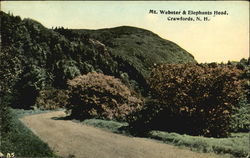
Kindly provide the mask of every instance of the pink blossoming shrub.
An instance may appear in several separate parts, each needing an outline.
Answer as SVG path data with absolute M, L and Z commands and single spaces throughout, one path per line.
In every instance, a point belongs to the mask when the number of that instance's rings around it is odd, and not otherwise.
M 133 96 L 131 90 L 123 84 L 120 80 L 113 77 L 102 74 L 101 73 L 91 72 L 86 75 L 82 75 L 75 78 L 69 81 L 68 80 L 69 90 L 69 97 L 68 104 L 66 107 L 71 114 L 73 118 L 83 119 L 90 118 L 97 118 L 119 120 L 125 120 L 125 116 L 139 108 L 142 104 L 142 100 L 137 98 Z

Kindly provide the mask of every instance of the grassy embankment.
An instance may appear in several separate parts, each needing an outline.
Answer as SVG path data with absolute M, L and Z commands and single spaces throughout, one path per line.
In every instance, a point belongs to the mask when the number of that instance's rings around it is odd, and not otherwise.
M 34 110 L 21 110 L 11 109 L 12 121 L 12 129 L 6 133 L 1 133 L 1 140 L 0 151 L 5 155 L 8 153 L 14 153 L 15 156 L 20 157 L 57 157 L 52 150 L 52 149 L 49 148 L 48 144 L 45 143 L 29 129 L 17 118 L 19 118 L 27 115 L 40 113 L 44 112 L 48 112 L 46 111 Z
M 228 138 L 210 138 L 199 136 L 182 135 L 177 133 L 171 133 L 160 131 L 151 131 L 147 133 L 146 137 L 159 140 L 165 143 L 174 145 L 183 148 L 187 148 L 193 151 L 202 152 L 206 153 L 211 152 L 218 154 L 229 154 L 234 157 L 246 157 L 249 153 L 249 134 L 247 133 L 234 133 Z M 128 131 L 124 130 L 128 124 L 124 122 L 122 123 L 114 121 L 110 121 L 95 119 L 88 119 L 81 122 L 81 123 L 100 128 L 116 133 L 124 134 L 127 135 L 131 135 Z M 78 122 L 80 121 L 73 120 L 73 121 Z

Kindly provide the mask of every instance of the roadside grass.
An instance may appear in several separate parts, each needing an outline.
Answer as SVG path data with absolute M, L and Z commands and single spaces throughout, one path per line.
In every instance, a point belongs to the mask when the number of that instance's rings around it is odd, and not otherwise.
M 121 130 L 123 126 L 124 127 L 128 126 L 128 123 L 124 122 L 120 122 L 109 120 L 93 119 L 87 119 L 83 121 L 82 122 L 78 120 L 71 120 L 74 122 L 82 123 L 86 125 L 97 127 L 114 133 L 117 133 L 129 135 L 129 133 L 127 131 L 123 130 Z
M 233 133 L 231 137 L 227 138 L 210 138 L 199 136 L 182 135 L 177 133 L 171 133 L 159 131 L 151 131 L 148 133 L 148 137 L 159 140 L 163 141 L 163 142 L 171 144 L 182 147 L 187 147 L 192 150 L 195 151 L 207 153 L 208 152 L 213 152 L 219 154 L 229 154 L 235 157 L 246 157 L 249 153 L 249 134 L 247 133 Z
M 0 140 L 1 140 L 0 151 L 5 155 L 8 153 L 13 153 L 18 157 L 57 157 L 52 150 L 52 149 L 49 148 L 48 144 L 45 143 L 21 122 L 18 118 L 22 117 L 22 116 L 30 114 L 40 113 L 43 111 L 25 110 L 13 109 L 11 110 L 12 120 L 12 129 L 6 133 L 1 133 Z
M 182 134 L 165 132 L 161 131 L 149 131 L 145 136 L 145 137 L 158 140 L 165 143 L 177 146 L 183 148 L 187 148 L 193 151 L 201 152 L 206 153 L 213 153 L 220 154 L 231 155 L 231 157 L 246 157 L 250 154 L 249 151 L 249 133 L 233 133 L 231 137 L 225 138 L 210 138 L 199 136 L 193 136 Z M 128 123 L 124 122 L 118 122 L 109 120 L 93 119 L 87 119 L 83 121 L 74 120 L 72 121 L 103 129 L 111 132 L 116 133 L 122 134 L 130 136 L 133 135 L 127 130 Z

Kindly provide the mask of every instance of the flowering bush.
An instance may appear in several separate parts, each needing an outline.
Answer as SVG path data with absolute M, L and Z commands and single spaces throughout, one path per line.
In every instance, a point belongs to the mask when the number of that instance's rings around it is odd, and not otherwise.
M 107 76 L 100 73 L 93 72 L 86 75 L 78 76 L 72 80 L 68 81 L 69 89 L 69 102 L 66 108 L 71 112 L 71 116 L 77 118 L 81 119 L 92 118 L 99 118 L 120 120 L 124 120 L 126 115 L 137 109 L 142 104 L 142 100 L 137 98 L 133 96 L 129 88 L 124 85 L 120 80 L 115 78 L 111 76 Z
M 152 92 L 152 98 L 158 101 L 157 105 L 149 103 L 146 104 L 141 111 L 130 117 L 130 124 L 135 127 L 141 127 L 172 131 L 182 133 L 186 133 L 194 135 L 200 135 L 218 137 L 224 137 L 229 135 L 232 127 L 230 124 L 234 108 L 238 105 L 239 99 L 243 92 L 242 85 L 242 81 L 238 79 L 242 71 L 233 66 L 221 65 L 215 64 L 183 64 L 161 65 L 156 66 L 152 71 L 149 82 Z

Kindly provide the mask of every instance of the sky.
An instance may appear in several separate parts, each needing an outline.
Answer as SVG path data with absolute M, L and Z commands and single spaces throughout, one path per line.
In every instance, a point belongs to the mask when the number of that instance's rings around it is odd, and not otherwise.
M 242 58 L 249 58 L 249 1 L 1 1 L 1 10 L 5 12 L 9 12 L 24 18 L 31 18 L 42 23 L 45 27 L 50 28 L 58 26 L 63 26 L 64 28 L 85 29 L 93 29 L 108 28 L 120 26 L 133 26 L 149 30 L 157 34 L 163 38 L 174 42 L 192 54 L 198 62 L 202 63 L 207 62 L 217 62 L 238 61 Z M 198 17 L 202 19 L 207 16 L 211 21 L 173 21 L 168 19 L 179 17 L 187 18 L 191 17 L 195 19 Z M 212 15 L 197 15 L 190 14 L 182 15 L 183 11 L 212 12 Z M 181 15 L 160 14 L 160 10 L 175 12 L 180 11 Z M 214 15 L 214 11 L 225 12 L 226 10 L 226 15 Z M 152 14 L 148 12 L 153 9 L 159 14 Z

